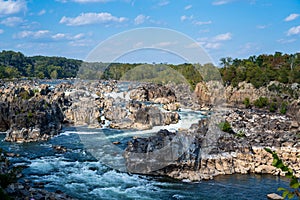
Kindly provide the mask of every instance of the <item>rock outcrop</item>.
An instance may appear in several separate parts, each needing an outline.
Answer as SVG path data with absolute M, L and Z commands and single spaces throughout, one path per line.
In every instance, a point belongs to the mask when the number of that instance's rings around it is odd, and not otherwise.
M 43 88 L 39 91 L 30 89 L 28 85 L 24 84 L 25 85 L 11 85 L 5 88 L 2 88 L 1 95 L 2 104 L 0 104 L 1 116 L 1 131 L 7 131 L 5 140 L 13 142 L 29 142 L 42 140 L 46 140 L 58 133 L 61 128 L 61 125 L 63 121 L 63 114 L 60 108 L 59 102 L 51 99 L 51 91 L 48 91 L 47 88 Z
M 286 164 L 294 170 L 297 177 L 300 177 L 300 149 L 299 126 L 289 118 L 275 114 L 261 113 L 252 113 L 248 110 L 230 110 L 225 113 L 225 120 L 229 121 L 232 125 L 233 133 L 227 133 L 222 131 L 216 125 L 217 121 L 212 123 L 205 120 L 200 121 L 199 124 L 195 124 L 188 130 L 182 130 L 174 133 L 164 130 L 149 138 L 137 138 L 132 140 L 129 144 L 124 155 L 129 172 L 137 173 L 166 175 L 178 179 L 188 179 L 192 181 L 198 181 L 202 179 L 209 179 L 221 174 L 245 173 L 266 173 L 276 175 L 285 175 L 282 171 L 272 166 L 272 155 L 268 153 L 264 150 L 265 147 L 272 148 Z
M 136 101 L 132 101 L 127 104 L 128 113 L 125 109 L 115 106 L 111 107 L 109 112 L 106 112 L 106 118 L 112 120 L 110 124 L 110 128 L 127 129 L 132 128 L 142 130 L 146 129 L 150 129 L 155 126 L 161 126 L 166 125 L 173 124 L 178 122 L 180 118 L 178 112 L 165 112 L 161 110 L 157 107 L 149 105 L 148 106 Z
M 138 88 L 131 90 L 130 94 L 130 98 L 133 100 L 143 101 L 147 101 L 155 103 L 166 104 L 171 103 L 176 101 L 176 98 L 174 90 L 169 87 L 161 85 L 153 84 L 147 84 L 143 85 L 138 87 Z

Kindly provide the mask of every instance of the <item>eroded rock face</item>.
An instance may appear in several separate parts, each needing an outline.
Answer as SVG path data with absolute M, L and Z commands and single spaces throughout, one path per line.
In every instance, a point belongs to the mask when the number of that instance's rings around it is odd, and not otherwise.
M 175 102 L 176 100 L 175 92 L 170 88 L 165 86 L 154 84 L 147 84 L 142 86 L 141 86 L 131 91 L 130 96 L 130 98 L 133 100 L 144 101 L 149 101 L 154 103 L 158 103 L 165 104 Z
M 28 142 L 46 140 L 57 134 L 61 130 L 62 124 L 83 125 L 87 125 L 91 127 L 100 127 L 100 109 L 104 107 L 103 95 L 104 91 L 112 91 L 114 87 L 108 83 L 94 82 L 80 82 L 76 84 L 64 83 L 59 84 L 54 87 L 46 84 L 39 85 L 38 83 L 26 81 L 25 82 L 8 83 L 4 84 L 0 88 L 0 131 L 7 131 L 6 141 L 17 142 Z
M 167 131 L 159 132 L 156 135 L 149 138 L 137 138 L 132 140 L 129 144 L 124 155 L 127 162 L 127 167 L 130 172 L 137 173 L 166 175 L 178 179 L 188 179 L 192 181 L 197 181 L 203 179 L 210 179 L 217 175 L 224 174 L 243 173 L 264 173 L 276 175 L 285 175 L 281 171 L 272 166 L 273 159 L 271 154 L 267 153 L 264 149 L 266 147 L 271 148 L 276 151 L 280 158 L 290 167 L 295 170 L 296 176 L 300 178 L 300 146 L 299 129 L 291 128 L 298 125 L 290 119 L 276 114 L 260 113 L 255 112 L 251 113 L 247 110 L 230 110 L 225 113 L 225 119 L 231 123 L 234 131 L 233 133 L 226 133 L 219 130 L 215 123 L 209 123 L 205 120 L 200 121 L 199 124 L 195 124 L 187 131 L 180 131 L 173 133 Z M 171 143 L 171 149 L 165 149 L 167 141 L 171 141 L 175 139 L 176 143 Z M 274 124 L 277 126 L 271 126 L 268 124 Z M 241 130 L 245 131 L 242 135 Z M 185 144 L 189 147 L 184 148 Z M 174 154 L 175 151 L 180 154 Z M 265 118 L 270 119 L 268 122 Z M 172 157 L 171 155 L 177 155 Z
M 7 131 L 5 140 L 12 142 L 29 142 L 42 140 L 46 140 L 55 135 L 56 135 L 61 128 L 61 126 L 63 119 L 63 114 L 60 108 L 58 101 L 51 101 L 47 96 L 42 98 L 40 93 L 33 94 L 35 93 L 31 90 L 25 90 L 23 86 L 20 88 L 16 87 L 11 89 L 9 93 L 2 93 L 2 98 L 11 99 L 11 101 L 3 102 L 0 106 L 2 118 L 1 122 L 2 126 L 2 131 Z M 10 96 L 14 96 L 14 98 L 9 98 Z
M 113 107 L 106 113 L 106 118 L 112 120 L 110 127 L 112 128 L 125 129 L 132 128 L 142 130 L 149 129 L 155 126 L 159 126 L 173 124 L 178 123 L 180 118 L 178 112 L 164 112 L 157 107 L 153 106 L 147 106 L 139 102 L 135 101 L 130 101 L 127 105 L 128 112 L 124 109 L 120 107 Z

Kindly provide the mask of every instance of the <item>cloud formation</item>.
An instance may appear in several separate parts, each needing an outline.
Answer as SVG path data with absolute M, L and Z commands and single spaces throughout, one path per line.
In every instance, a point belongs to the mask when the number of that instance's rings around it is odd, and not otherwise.
M 113 22 L 120 23 L 124 22 L 128 19 L 124 17 L 118 17 L 114 16 L 110 13 L 104 12 L 100 12 L 102 13 L 82 13 L 78 16 L 74 18 L 63 16 L 60 21 L 61 24 L 65 24 L 69 26 L 79 26 L 93 24 L 97 24 Z
M 56 0 L 56 1 L 64 3 L 70 2 L 83 3 L 104 3 L 112 1 L 113 0 Z
M 205 25 L 212 24 L 212 21 L 210 20 L 208 21 L 194 21 L 193 24 L 198 25 Z
M 11 0 L 0 0 L 0 15 L 6 15 L 15 14 L 26 10 L 26 2 L 22 0 L 15 0 L 17 1 Z
M 289 29 L 287 33 L 287 36 L 296 35 L 300 34 L 300 24 L 299 26 L 295 26 Z
M 146 16 L 141 14 L 137 16 L 134 20 L 135 25 L 143 24 L 144 22 L 150 18 L 150 16 Z
M 213 38 L 213 41 L 225 41 L 233 39 L 232 38 L 232 34 L 229 32 L 226 33 L 217 35 Z
M 0 20 L 0 24 L 2 24 L 6 26 L 13 27 L 18 25 L 22 23 L 23 21 L 23 19 L 19 17 L 9 17 L 5 19 L 4 18 L 1 22 Z
M 184 7 L 184 10 L 188 10 L 192 8 L 192 5 L 188 5 Z
M 293 13 L 291 14 L 284 19 L 284 21 L 288 22 L 291 21 L 292 21 L 299 17 L 299 14 Z
M 211 4 L 217 6 L 227 4 L 231 1 L 229 0 L 219 0 L 215 1 Z
M 14 34 L 14 38 L 20 39 L 29 38 L 38 39 L 43 38 L 49 35 L 50 31 L 48 30 L 41 30 L 37 31 L 22 31 L 15 35 Z

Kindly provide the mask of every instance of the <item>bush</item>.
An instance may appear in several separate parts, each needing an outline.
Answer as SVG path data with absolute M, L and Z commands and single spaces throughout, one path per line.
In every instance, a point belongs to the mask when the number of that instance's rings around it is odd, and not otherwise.
M 245 133 L 244 132 L 240 130 L 240 132 L 239 130 L 237 134 L 236 132 L 236 136 L 240 138 L 245 137 L 246 137 Z
M 243 103 L 245 106 L 245 108 L 250 108 L 251 107 L 250 100 L 248 97 L 244 99 Z
M 267 97 L 258 97 L 260 98 L 254 101 L 254 105 L 259 108 L 261 108 L 266 107 L 269 103 L 269 101 Z
M 275 102 L 271 102 L 269 106 L 269 111 L 272 112 L 276 112 L 277 108 L 277 103 Z
M 19 95 L 22 99 L 27 100 L 31 98 L 30 94 L 28 94 L 30 93 L 25 90 L 23 90 L 23 91 L 19 93 Z
M 282 102 L 280 110 L 281 115 L 282 114 L 286 114 L 287 110 L 287 104 L 288 106 L 287 102 Z
M 229 122 L 225 120 L 224 122 L 219 123 L 219 125 L 218 125 L 221 130 L 228 133 L 234 133 L 234 131 L 233 131 L 231 126 Z

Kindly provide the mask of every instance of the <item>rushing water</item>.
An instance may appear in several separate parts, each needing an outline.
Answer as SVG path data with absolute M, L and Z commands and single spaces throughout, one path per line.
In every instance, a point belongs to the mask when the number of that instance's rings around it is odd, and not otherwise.
M 51 191 L 60 190 L 74 197 L 81 199 L 223 199 L 267 199 L 266 194 L 275 192 L 278 187 L 287 187 L 288 184 L 285 178 L 266 175 L 241 175 L 219 176 L 213 180 L 194 183 L 176 181 L 165 177 L 155 177 L 130 174 L 113 170 L 95 159 L 93 155 L 86 151 L 84 145 L 81 141 L 81 137 L 87 135 L 97 141 L 98 136 L 97 129 L 87 129 L 75 130 L 70 129 L 46 142 L 42 142 L 26 144 L 21 144 L 1 142 L 1 147 L 8 151 L 17 153 L 21 155 L 19 158 L 12 158 L 12 162 L 30 166 L 23 170 L 24 178 L 29 179 L 35 182 L 45 182 L 45 188 Z M 120 131 L 115 131 L 107 129 L 107 135 L 115 135 L 114 139 L 121 141 L 121 147 L 130 137 L 131 133 L 124 137 L 124 132 Z M 55 145 L 62 145 L 69 150 L 63 154 L 58 153 L 52 147 Z M 1 141 L 5 136 L 1 135 Z M 115 136 L 120 134 L 120 138 Z

